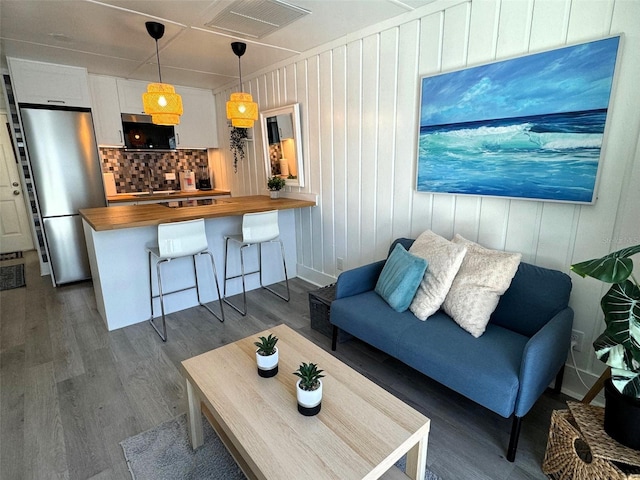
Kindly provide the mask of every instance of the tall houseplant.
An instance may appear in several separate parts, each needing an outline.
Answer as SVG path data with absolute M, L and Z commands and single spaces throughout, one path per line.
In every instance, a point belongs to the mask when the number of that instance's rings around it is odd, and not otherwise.
M 588 276 L 612 285 L 600 301 L 606 326 L 605 331 L 592 343 L 597 357 L 611 367 L 611 381 L 605 384 L 605 430 L 611 436 L 625 445 L 640 449 L 640 286 L 633 273 L 634 266 L 631 257 L 640 252 L 640 245 L 634 245 L 609 254 L 603 257 L 575 264 L 570 267 L 576 273 L 583 277 Z M 613 408 L 608 405 L 616 399 L 622 403 Z M 613 431 L 618 427 L 631 430 L 631 432 L 621 432 Z M 620 413 L 624 406 L 630 406 L 631 410 Z

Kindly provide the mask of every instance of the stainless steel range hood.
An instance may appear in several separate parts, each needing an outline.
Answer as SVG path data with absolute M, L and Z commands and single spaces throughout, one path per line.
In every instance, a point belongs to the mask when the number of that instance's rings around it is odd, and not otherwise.
M 174 126 L 156 125 L 151 122 L 151 116 L 140 114 L 121 114 L 123 130 L 125 139 L 125 148 L 129 151 L 172 151 L 176 149 L 175 134 Z

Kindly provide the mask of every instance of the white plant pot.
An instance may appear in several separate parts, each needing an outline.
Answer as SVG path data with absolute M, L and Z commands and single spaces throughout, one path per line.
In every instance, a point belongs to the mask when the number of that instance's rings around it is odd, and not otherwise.
M 301 389 L 300 386 L 301 379 L 299 379 L 296 384 L 298 411 L 305 416 L 312 416 L 318 414 L 321 408 L 322 392 L 323 385 L 321 380 L 319 380 L 320 384 L 319 388 L 313 391 L 309 391 Z
M 280 191 L 278 190 L 271 190 L 270 193 L 270 197 L 271 199 L 275 199 L 280 198 Z
M 256 349 L 256 360 L 258 369 L 258 373 L 261 377 L 268 378 L 275 376 L 278 372 L 278 347 L 274 347 L 275 353 L 269 356 L 260 355 Z

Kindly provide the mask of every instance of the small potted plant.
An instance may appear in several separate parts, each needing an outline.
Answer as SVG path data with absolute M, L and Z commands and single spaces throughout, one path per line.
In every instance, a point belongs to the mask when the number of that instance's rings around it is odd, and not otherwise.
M 319 379 L 325 376 L 322 374 L 323 370 L 319 370 L 316 364 L 303 362 L 294 373 L 299 379 L 296 384 L 298 410 L 302 415 L 309 416 L 313 416 L 320 412 L 322 397 L 322 381 Z
M 269 334 L 268 337 L 258 337 L 259 341 L 253 343 L 257 347 L 256 354 L 256 359 L 259 377 L 267 378 L 275 376 L 278 372 L 278 349 L 275 344 L 278 342 L 278 337 Z
M 278 176 L 273 176 L 268 179 L 267 186 L 270 191 L 270 195 L 272 199 L 279 198 L 280 190 L 285 186 L 286 180 Z
M 588 276 L 613 285 L 600 301 L 606 326 L 605 331 L 592 343 L 597 357 L 611 367 L 611 378 L 605 382 L 605 411 L 604 428 L 607 434 L 622 444 L 635 449 L 640 449 L 640 375 L 640 287 L 633 273 L 633 261 L 630 257 L 640 252 L 640 245 L 635 245 L 609 254 L 601 258 L 578 263 L 571 266 L 572 271 L 583 277 Z

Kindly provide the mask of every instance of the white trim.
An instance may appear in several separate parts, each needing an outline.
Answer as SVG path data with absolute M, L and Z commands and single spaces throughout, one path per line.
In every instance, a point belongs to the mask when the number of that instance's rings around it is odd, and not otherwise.
M 330 275 L 313 270 L 301 264 L 297 264 L 297 276 L 302 279 L 319 287 L 322 287 L 335 282 L 337 278 Z

